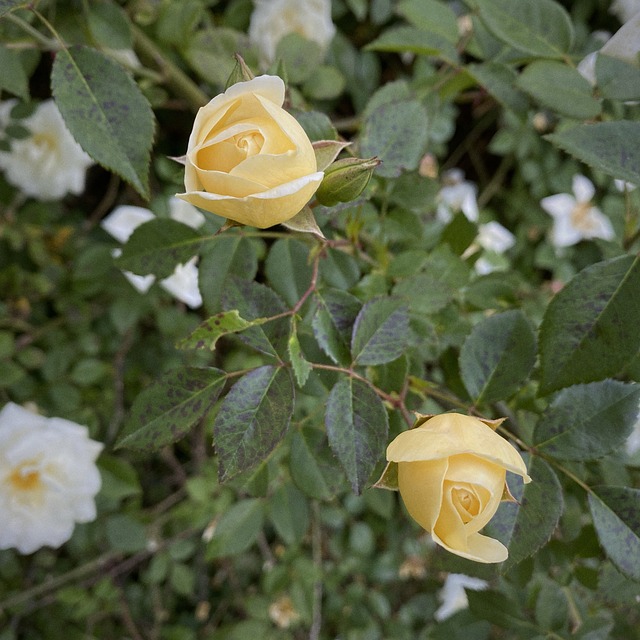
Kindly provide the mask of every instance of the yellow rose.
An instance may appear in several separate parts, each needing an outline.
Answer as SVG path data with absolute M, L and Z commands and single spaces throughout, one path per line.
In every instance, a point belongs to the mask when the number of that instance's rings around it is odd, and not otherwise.
M 177 196 L 202 209 L 245 225 L 266 228 L 286 221 L 299 213 L 315 192 L 323 178 L 323 172 L 318 172 L 315 154 L 309 138 L 295 118 L 282 108 L 285 92 L 284 83 L 279 77 L 263 75 L 248 81 L 234 84 L 198 111 L 188 145 L 185 166 L 185 192 Z
M 524 462 L 517 450 L 488 425 L 496 426 L 502 421 L 483 421 L 477 418 L 455 413 L 448 413 L 432 417 L 420 416 L 416 427 L 397 436 L 387 448 L 387 459 L 392 463 L 397 463 L 398 487 L 409 514 L 430 533 L 435 542 L 453 553 L 475 561 L 487 563 L 502 562 L 508 557 L 508 549 L 496 540 L 478 533 L 494 515 L 504 495 L 509 495 L 506 480 L 506 470 L 521 475 L 526 483 L 531 482 Z

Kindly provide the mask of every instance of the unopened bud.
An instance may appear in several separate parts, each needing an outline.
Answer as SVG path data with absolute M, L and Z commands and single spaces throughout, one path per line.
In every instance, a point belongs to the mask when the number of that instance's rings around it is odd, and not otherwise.
M 249 81 L 254 78 L 254 75 L 247 65 L 243 58 L 239 54 L 235 54 L 235 64 L 230 75 L 227 80 L 225 87 L 225 89 L 239 82 Z
M 377 156 L 369 159 L 349 158 L 338 160 L 325 169 L 325 176 L 316 193 L 317 201 L 326 206 L 332 206 L 340 202 L 350 202 L 359 196 L 367 185 L 374 170 L 381 163 Z

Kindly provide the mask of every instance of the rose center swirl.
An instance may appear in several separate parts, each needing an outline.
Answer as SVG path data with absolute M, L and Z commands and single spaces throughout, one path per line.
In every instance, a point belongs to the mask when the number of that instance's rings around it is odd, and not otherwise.
M 33 466 L 35 466 L 33 462 L 26 462 L 12 470 L 8 478 L 9 483 L 14 490 L 21 492 L 29 492 L 37 490 L 41 487 L 42 481 L 39 471 Z
M 476 493 L 471 489 L 464 487 L 453 487 L 451 493 L 452 502 L 455 508 L 465 525 L 479 514 L 482 508 L 481 503 Z
M 259 154 L 264 144 L 264 137 L 259 131 L 254 131 L 245 133 L 234 136 L 233 140 L 237 148 L 247 157 Z

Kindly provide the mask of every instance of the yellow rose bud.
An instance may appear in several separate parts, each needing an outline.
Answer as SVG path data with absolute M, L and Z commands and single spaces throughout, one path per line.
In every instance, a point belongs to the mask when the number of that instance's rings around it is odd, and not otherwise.
M 315 153 L 308 137 L 296 119 L 283 109 L 285 89 L 282 79 L 276 76 L 263 75 L 248 81 L 234 84 L 198 111 L 190 137 L 185 162 L 185 192 L 177 196 L 202 209 L 242 224 L 264 228 L 286 221 L 296 215 L 311 198 L 323 179 L 323 172 L 318 172 Z
M 398 487 L 409 514 L 430 534 L 435 542 L 451 552 L 474 561 L 488 563 L 503 562 L 508 556 L 508 549 L 498 541 L 478 533 L 493 517 L 504 495 L 509 495 L 506 480 L 506 470 L 522 476 L 525 483 L 531 482 L 523 459 L 514 447 L 491 428 L 488 423 L 477 418 L 455 413 L 448 413 L 432 417 L 421 417 L 416 428 L 402 433 L 391 442 L 387 449 L 387 459 L 392 463 L 397 463 Z

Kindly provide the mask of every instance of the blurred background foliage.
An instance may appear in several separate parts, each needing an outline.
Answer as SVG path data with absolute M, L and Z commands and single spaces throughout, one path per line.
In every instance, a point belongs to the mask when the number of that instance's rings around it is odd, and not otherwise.
M 45 202 L 27 197 L 0 175 L 0 401 L 35 404 L 44 415 L 64 417 L 89 427 L 92 437 L 107 445 L 99 461 L 103 482 L 96 521 L 78 526 L 68 544 L 23 557 L 11 550 L 0 551 L 0 639 L 132 638 L 138 640 L 337 638 L 348 640 L 470 638 L 640 638 L 639 453 L 624 445 L 637 415 L 638 343 L 631 337 L 622 354 L 586 353 L 604 367 L 591 376 L 581 362 L 559 382 L 553 376 L 568 360 L 553 359 L 557 342 L 571 334 L 548 310 L 553 296 L 587 268 L 607 269 L 623 259 L 629 281 L 636 284 L 640 205 L 637 190 L 616 188 L 613 178 L 632 179 L 592 160 L 594 148 L 568 154 L 569 142 L 544 139 L 590 121 L 639 123 L 640 67 L 627 62 L 624 91 L 611 80 L 621 69 L 600 69 L 595 90 L 574 68 L 625 20 L 604 0 L 542 4 L 555 28 L 544 44 L 503 28 L 486 1 L 332 0 L 335 35 L 326 49 L 294 32 L 279 40 L 276 59 L 266 67 L 249 35 L 252 0 L 41 0 L 30 9 L 17 2 L 0 2 L 0 85 L 3 100 L 20 100 L 0 138 L 3 152 L 27 133 L 19 122 L 51 95 L 51 77 L 60 42 L 101 52 L 136 85 L 153 112 L 153 145 L 147 164 L 129 176 L 107 159 L 89 168 L 83 193 Z M 147 207 L 161 220 L 170 216 L 170 197 L 183 190 L 183 168 L 168 158 L 184 154 L 195 110 L 224 89 L 239 52 L 252 70 L 283 74 L 289 86 L 289 106 L 313 140 L 344 138 L 354 142 L 357 155 L 383 159 L 362 197 L 334 207 L 314 206 L 314 216 L 329 241 L 320 259 L 317 238 L 283 229 L 234 229 L 215 236 L 223 221 L 209 217 L 200 231 L 199 287 L 204 305 L 193 310 L 155 283 L 144 295 L 134 289 L 111 254 L 119 245 L 99 224 L 119 204 Z M 509 416 L 508 430 L 537 454 L 527 536 L 515 535 L 505 567 L 473 564 L 436 548 L 391 492 L 368 488 L 353 494 L 350 469 L 343 469 L 328 446 L 324 415 L 329 392 L 350 365 L 351 328 L 361 308 L 375 300 L 402 300 L 398 354 L 388 344 L 382 361 L 361 355 L 361 375 L 381 393 L 391 436 L 406 428 L 409 413 L 478 409 L 488 417 Z M 225 373 L 226 390 L 242 374 L 268 362 L 241 333 L 221 335 L 214 351 L 176 348 L 207 316 L 235 309 L 248 321 L 260 286 L 270 287 L 266 316 L 295 307 L 309 289 L 315 263 L 319 271 L 313 295 L 279 328 L 269 323 L 269 340 L 284 340 L 295 373 L 296 399 L 290 428 L 258 463 L 219 483 L 213 434 L 220 401 L 202 415 L 195 413 L 179 439 L 153 452 L 113 447 L 123 433 L 136 433 L 136 398 L 159 405 L 176 371 L 213 367 Z M 574 174 L 587 174 L 597 189 L 597 204 L 614 226 L 614 242 L 597 238 L 559 249 L 549 238 L 553 220 L 539 204 L 542 197 L 569 192 Z M 440 590 L 452 572 L 485 579 L 487 589 L 468 592 L 468 607 L 439 620 Z M 624 289 L 621 277 L 610 294 L 628 332 L 638 314 L 637 288 Z M 478 246 L 478 225 L 493 221 L 512 231 L 514 243 L 508 249 Z M 544 450 L 547 438 L 562 431 L 573 409 L 590 424 L 584 437 L 569 434 L 559 450 Z M 471 186 L 479 219 L 442 194 L 455 183 Z M 621 496 L 596 498 L 583 487 L 623 487 L 631 509 L 620 516 Z M 601 292 L 601 280 L 568 294 L 569 313 L 579 298 Z M 332 345 L 322 344 L 317 327 L 327 320 L 337 325 Z M 475 363 L 495 357 L 496 381 L 474 371 Z M 368 461 L 368 486 L 384 466 L 382 449 Z M 620 526 L 607 534 L 593 526 L 598 504 L 604 505 L 604 526 Z M 520 348 L 498 351 L 490 345 L 510 334 Z M 581 416 L 589 396 L 601 399 L 606 408 Z M 500 511 L 492 533 L 514 524 Z M 625 559 L 619 540 L 626 535 L 631 555 Z M 485 272 L 475 268 L 480 256 L 490 262 Z M 291 356 L 291 335 L 303 356 Z M 638 152 L 637 139 L 628 141 L 633 159 Z M 544 317 L 551 327 L 537 335 Z

